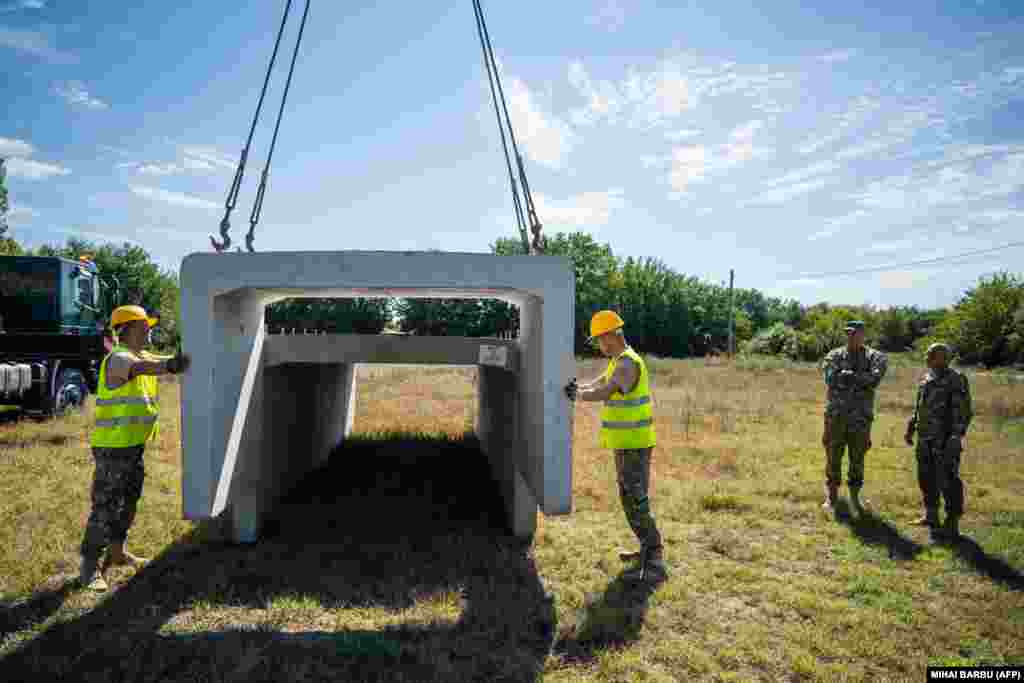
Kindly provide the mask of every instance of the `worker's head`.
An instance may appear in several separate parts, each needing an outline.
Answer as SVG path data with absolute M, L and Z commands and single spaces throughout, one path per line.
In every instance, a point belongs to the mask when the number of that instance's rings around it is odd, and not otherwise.
M 928 348 L 926 354 L 926 359 L 927 365 L 930 369 L 939 370 L 944 369 L 948 364 L 951 353 L 950 347 L 946 344 L 941 342 L 931 344 Z
M 588 341 L 596 345 L 605 356 L 614 356 L 620 354 L 626 347 L 625 337 L 623 333 L 624 321 L 614 311 L 604 310 L 596 313 L 592 318 L 590 325 L 590 336 Z
M 118 307 L 111 315 L 111 327 L 119 344 L 135 349 L 140 349 L 148 342 L 151 329 L 159 322 L 157 317 L 149 317 L 144 308 L 132 305 Z
M 847 335 L 848 347 L 852 350 L 860 349 L 864 345 L 865 335 L 864 322 L 859 320 L 853 320 L 848 322 L 845 329 Z

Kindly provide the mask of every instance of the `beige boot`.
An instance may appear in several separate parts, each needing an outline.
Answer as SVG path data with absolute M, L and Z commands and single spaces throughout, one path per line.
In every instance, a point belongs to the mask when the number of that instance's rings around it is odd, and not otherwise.
M 98 592 L 102 592 L 108 590 L 109 586 L 98 566 L 98 558 L 84 557 L 83 555 L 79 573 L 78 582 L 80 587 L 89 589 Z
M 939 523 L 938 514 L 938 509 L 934 507 L 927 507 L 924 515 L 912 522 L 915 525 L 920 526 L 937 527 Z
M 104 570 L 114 566 L 131 566 L 136 569 L 143 567 L 149 562 L 148 558 L 135 556 L 127 551 L 124 544 L 117 546 L 112 546 L 108 553 L 104 565 Z
M 825 498 L 821 508 L 828 509 L 833 508 L 836 502 L 838 493 L 838 486 L 826 484 L 825 487 Z

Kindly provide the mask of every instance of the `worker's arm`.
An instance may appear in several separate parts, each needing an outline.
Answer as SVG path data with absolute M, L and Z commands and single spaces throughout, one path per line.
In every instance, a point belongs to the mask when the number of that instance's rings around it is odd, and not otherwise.
M 576 395 L 577 400 L 590 401 L 607 401 L 615 392 L 629 393 L 635 385 L 638 377 L 638 368 L 630 358 L 622 358 L 617 365 L 614 373 L 609 381 L 592 388 L 579 390 Z
M 188 364 L 188 360 L 183 355 L 179 361 L 174 357 L 157 360 L 141 359 L 126 353 L 116 353 L 107 361 L 107 368 L 108 384 L 118 385 L 129 381 L 135 377 L 144 375 L 155 376 L 184 371 Z

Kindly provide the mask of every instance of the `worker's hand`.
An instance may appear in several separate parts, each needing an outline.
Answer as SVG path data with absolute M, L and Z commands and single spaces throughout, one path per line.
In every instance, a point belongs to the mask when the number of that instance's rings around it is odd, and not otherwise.
M 175 356 L 168 360 L 167 365 L 167 370 L 172 374 L 179 374 L 185 372 L 188 368 L 190 364 L 190 357 L 187 355 L 179 351 Z
M 574 378 L 565 386 L 564 390 L 567 397 L 570 401 L 575 401 L 577 397 L 578 390 L 578 386 L 576 378 Z

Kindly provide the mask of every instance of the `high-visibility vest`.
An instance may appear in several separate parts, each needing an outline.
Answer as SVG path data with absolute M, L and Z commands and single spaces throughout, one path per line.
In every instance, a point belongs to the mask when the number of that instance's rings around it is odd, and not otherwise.
M 101 363 L 95 413 L 95 424 L 91 436 L 91 445 L 95 447 L 119 448 L 141 445 L 155 438 L 158 433 L 158 380 L 157 376 L 139 375 L 114 390 L 108 389 L 106 381 L 106 370 L 107 362 L 112 354 L 120 352 L 135 353 L 123 346 L 115 346 Z
M 632 348 L 627 347 L 623 353 L 610 360 L 603 377 L 606 382 L 610 381 L 621 358 L 628 357 L 637 365 L 640 374 L 635 386 L 627 395 L 617 390 L 605 402 L 600 414 L 601 425 L 600 436 L 600 444 L 602 448 L 618 449 L 632 449 L 649 448 L 656 445 L 656 436 L 653 422 L 652 399 L 650 391 L 648 371 L 643 360 Z

